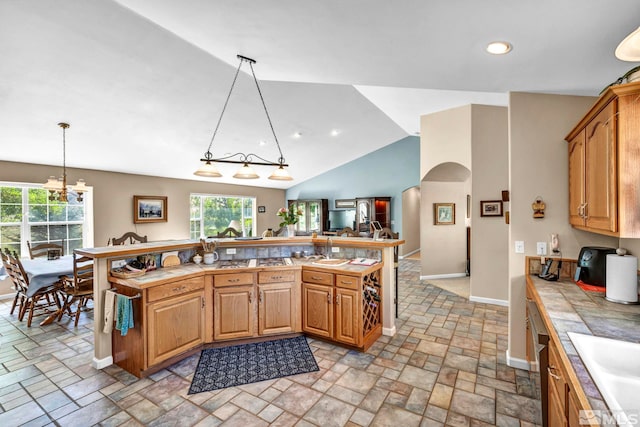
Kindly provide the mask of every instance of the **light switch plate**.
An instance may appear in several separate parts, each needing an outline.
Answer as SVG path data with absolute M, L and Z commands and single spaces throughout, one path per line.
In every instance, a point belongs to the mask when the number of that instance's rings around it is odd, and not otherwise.
M 338 247 L 333 247 L 331 249 L 333 254 L 334 253 L 338 253 L 340 252 L 340 248 Z
M 515 241 L 515 253 L 522 253 L 522 255 L 525 251 L 525 245 L 524 241 Z
M 226 250 L 226 254 L 231 255 L 237 254 L 236 253 L 236 248 L 227 248 Z
M 537 246 L 536 253 L 537 255 L 541 255 L 543 256 L 547 254 L 547 243 L 545 242 L 537 242 Z

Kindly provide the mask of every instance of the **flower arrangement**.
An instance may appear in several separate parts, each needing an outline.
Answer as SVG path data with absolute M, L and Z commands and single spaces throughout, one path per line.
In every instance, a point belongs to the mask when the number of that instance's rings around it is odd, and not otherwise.
M 303 215 L 302 209 L 296 209 L 294 204 L 290 204 L 288 209 L 283 207 L 278 210 L 277 215 L 282 218 L 282 222 L 278 225 L 281 227 L 298 223 L 299 217 Z

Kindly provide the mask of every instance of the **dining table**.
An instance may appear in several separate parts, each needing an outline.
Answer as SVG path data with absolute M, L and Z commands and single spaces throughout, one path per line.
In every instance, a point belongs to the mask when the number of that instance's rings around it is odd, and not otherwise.
M 65 275 L 71 277 L 74 272 L 74 264 L 73 266 L 74 255 L 67 255 L 59 258 L 50 260 L 44 257 L 32 259 L 28 258 L 21 258 L 20 261 L 29 280 L 29 285 L 27 289 L 27 295 L 31 298 L 38 290 L 51 285 L 59 280 L 60 276 Z M 46 325 L 52 323 L 58 315 L 61 309 L 47 317 L 40 325 Z M 4 266 L 0 266 L 0 280 L 9 277 Z

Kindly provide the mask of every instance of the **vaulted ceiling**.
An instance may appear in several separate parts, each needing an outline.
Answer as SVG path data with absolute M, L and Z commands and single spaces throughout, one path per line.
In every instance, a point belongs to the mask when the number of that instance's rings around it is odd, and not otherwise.
M 72 124 L 67 133 L 67 162 L 70 166 L 187 179 L 201 179 L 192 175 L 209 143 L 237 67 L 237 53 L 256 59 L 254 68 L 285 157 L 295 182 L 267 181 L 271 169 L 258 169 L 260 180 L 240 181 L 230 178 L 236 167 L 222 167 L 225 176 L 217 181 L 284 189 L 419 131 L 419 116 L 470 103 L 507 105 L 509 91 L 593 95 L 637 64 L 618 61 L 613 53 L 617 44 L 640 24 L 640 2 L 625 0 L 550 0 L 508 2 L 503 0 L 402 0 L 301 1 L 297 0 L 0 0 L 0 160 L 58 165 L 62 162 L 60 120 Z M 212 148 L 215 157 L 237 152 L 254 153 L 273 161 L 279 156 L 249 71 L 244 66 Z M 492 56 L 484 48 L 493 40 L 508 40 L 514 47 L 508 55 Z

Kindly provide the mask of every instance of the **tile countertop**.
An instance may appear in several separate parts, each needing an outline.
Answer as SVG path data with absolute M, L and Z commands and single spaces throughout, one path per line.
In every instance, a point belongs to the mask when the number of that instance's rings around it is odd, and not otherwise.
M 378 269 L 382 266 L 382 262 L 369 266 L 348 264 L 336 266 L 313 264 L 313 259 L 298 259 L 292 258 L 293 265 L 277 266 L 263 266 L 227 269 L 217 268 L 218 262 L 210 265 L 187 263 L 178 266 L 159 269 L 147 272 L 145 275 L 131 278 L 117 278 L 110 275 L 109 280 L 112 282 L 139 289 L 151 287 L 181 279 L 200 276 L 204 274 L 227 274 L 262 271 L 285 270 L 304 266 L 316 270 L 320 270 L 340 274 L 352 274 L 365 275 Z
M 529 278 L 542 306 L 553 326 L 563 348 L 591 405 L 593 410 L 606 410 L 607 406 L 576 351 L 566 332 L 573 332 L 633 342 L 640 343 L 640 305 L 627 305 L 610 302 L 604 299 L 606 293 L 585 291 L 570 280 L 564 280 L 553 282 L 545 281 L 531 274 Z

